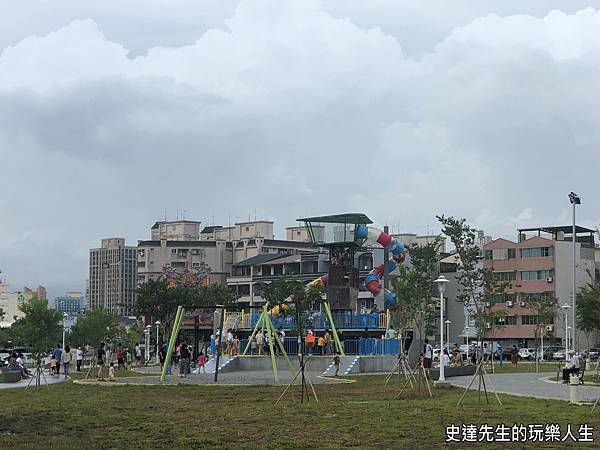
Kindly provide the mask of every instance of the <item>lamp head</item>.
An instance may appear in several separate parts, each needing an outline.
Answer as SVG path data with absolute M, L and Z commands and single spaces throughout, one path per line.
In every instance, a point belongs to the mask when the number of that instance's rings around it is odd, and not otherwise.
M 571 204 L 581 204 L 581 200 L 579 196 L 573 192 L 570 192 L 568 196 Z
M 444 293 L 446 289 L 446 284 L 450 281 L 447 279 L 442 275 L 440 275 L 434 282 L 437 286 L 440 293 L 442 294 Z

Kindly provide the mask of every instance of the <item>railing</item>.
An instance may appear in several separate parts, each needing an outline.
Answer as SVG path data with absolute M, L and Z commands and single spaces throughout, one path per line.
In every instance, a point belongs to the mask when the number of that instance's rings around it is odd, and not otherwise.
M 345 329 L 362 329 L 366 328 L 373 329 L 386 329 L 388 318 L 386 313 L 365 313 L 335 312 L 333 315 L 333 320 L 336 328 Z M 331 329 L 332 325 L 327 316 L 324 312 L 304 313 L 300 319 L 305 328 L 320 329 Z M 296 317 L 292 315 L 286 315 L 284 316 L 272 317 L 272 321 L 276 329 L 280 327 L 286 330 L 297 328 Z M 253 328 L 259 321 L 261 314 L 257 312 L 253 312 L 250 319 L 249 328 Z
M 351 339 L 343 341 L 344 349 L 344 353 L 348 355 L 360 355 L 367 356 L 372 355 L 376 356 L 389 355 L 397 355 L 400 350 L 400 340 L 396 339 L 378 339 L 372 338 L 364 339 Z M 297 355 L 298 351 L 298 343 L 296 337 L 286 337 L 283 342 L 286 353 L 290 355 Z M 248 339 L 241 339 L 240 348 L 243 349 L 247 346 Z M 320 349 L 315 345 L 312 355 L 320 355 Z M 262 353 L 268 355 L 269 349 L 265 346 Z M 303 352 L 306 352 L 305 342 L 301 342 Z M 257 354 L 256 349 L 253 354 Z M 250 354 L 251 350 L 247 353 Z

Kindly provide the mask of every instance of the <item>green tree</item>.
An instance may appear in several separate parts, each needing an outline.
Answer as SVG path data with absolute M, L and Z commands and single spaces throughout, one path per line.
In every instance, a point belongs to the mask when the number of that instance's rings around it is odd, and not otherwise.
M 266 286 L 262 295 L 271 307 L 284 303 L 288 298 L 292 301 L 286 303 L 290 309 L 286 312 L 282 311 L 283 314 L 294 314 L 296 318 L 297 327 L 294 331 L 302 335 L 306 326 L 305 320 L 306 312 L 313 310 L 316 304 L 322 300 L 321 294 L 322 290 L 316 287 L 310 287 L 306 288 L 302 281 L 296 278 L 279 278 Z
M 79 317 L 77 323 L 71 328 L 68 339 L 73 345 L 82 346 L 87 344 L 96 347 L 102 342 L 114 338 L 118 333 L 117 316 L 111 312 L 101 309 L 94 309 Z
M 457 262 L 460 267 L 457 278 L 459 289 L 457 296 L 457 301 L 463 304 L 474 321 L 478 340 L 482 341 L 488 333 L 493 333 L 492 327 L 501 321 L 495 320 L 503 314 L 501 310 L 490 307 L 499 294 L 503 294 L 510 284 L 499 282 L 495 277 L 491 269 L 484 269 L 480 259 L 480 249 L 476 242 L 476 230 L 468 225 L 465 219 L 457 219 L 442 215 L 437 217 L 442 226 L 442 233 L 448 237 L 454 246 L 457 256 Z
M 159 280 L 150 280 L 139 286 L 137 290 L 135 310 L 140 315 L 150 316 L 153 321 L 159 320 L 164 333 L 170 330 L 173 324 L 178 306 L 182 306 L 188 311 L 202 309 L 213 309 L 218 305 L 230 306 L 236 302 L 237 296 L 234 292 L 222 286 L 214 285 L 199 287 L 178 286 L 170 287 L 165 279 Z
M 537 298 L 527 301 L 527 306 L 536 317 L 536 325 L 534 329 L 534 341 L 536 364 L 536 371 L 539 371 L 539 352 L 540 354 L 538 343 L 541 339 L 542 333 L 545 333 L 545 327 L 549 324 L 553 324 L 557 315 L 558 307 L 558 301 L 554 296 L 546 298 Z
M 404 341 L 406 329 L 413 328 L 418 331 L 420 342 L 418 347 L 422 347 L 424 337 L 435 333 L 437 299 L 433 291 L 433 280 L 438 262 L 438 253 L 442 238 L 438 236 L 433 241 L 421 246 L 415 244 L 410 247 L 408 251 L 410 258 L 410 266 L 404 265 L 399 266 L 399 275 L 390 277 L 393 292 L 397 295 L 399 306 L 391 315 L 393 323 Z
M 600 282 L 596 281 L 578 289 L 580 290 L 577 292 L 576 313 L 577 328 L 585 332 L 588 343 L 588 349 L 590 346 L 590 336 L 596 331 L 600 329 Z
M 48 301 L 34 297 L 19 306 L 19 309 L 25 314 L 24 318 L 20 319 L 18 324 L 15 328 L 16 336 L 23 343 L 27 345 L 38 362 L 42 359 L 61 338 L 62 328 L 61 323 L 63 318 L 61 313 L 53 309 L 48 309 Z

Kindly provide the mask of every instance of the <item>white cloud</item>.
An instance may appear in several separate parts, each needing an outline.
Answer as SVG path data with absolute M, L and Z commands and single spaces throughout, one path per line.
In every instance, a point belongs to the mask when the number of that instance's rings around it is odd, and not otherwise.
M 0 54 L 0 156 L 4 162 L 0 185 L 7 196 L 0 196 L 2 269 L 18 283 L 82 284 L 86 266 L 86 250 L 108 235 L 125 235 L 132 241 L 147 237 L 149 225 L 165 211 L 188 210 L 187 216 L 218 223 L 255 213 L 277 221 L 280 230 L 301 215 L 361 209 L 379 223 L 401 224 L 402 231 L 422 232 L 435 226 L 435 213 L 464 216 L 489 233 L 512 237 L 516 226 L 542 219 L 558 220 L 570 189 L 591 200 L 598 189 L 594 180 L 600 157 L 598 147 L 599 13 L 589 8 L 574 14 L 546 11 L 537 2 L 531 16 L 512 4 L 521 15 L 507 17 L 503 6 L 470 9 L 462 3 L 454 20 L 412 3 L 391 10 L 378 1 L 365 18 L 359 3 L 260 0 L 241 2 L 233 14 L 209 1 L 201 6 L 213 10 L 214 27 L 203 22 L 178 41 L 135 40 L 132 29 L 113 39 L 116 25 L 96 10 L 87 17 L 56 16 L 66 21 L 45 32 L 13 42 Z M 420 46 L 390 25 L 392 16 L 437 24 Z M 159 37 L 182 15 L 180 11 L 164 17 Z M 590 202 L 581 207 L 583 221 L 597 217 Z M 145 14 L 161 25 L 158 1 Z M 25 263 L 28 242 L 37 256 Z M 60 255 L 62 269 L 50 271 Z

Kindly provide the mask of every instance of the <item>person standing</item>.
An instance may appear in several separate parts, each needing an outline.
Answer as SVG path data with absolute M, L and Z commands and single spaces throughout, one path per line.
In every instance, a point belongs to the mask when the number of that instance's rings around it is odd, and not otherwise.
M 315 341 L 315 337 L 312 330 L 308 330 L 308 331 L 305 338 L 305 342 L 306 350 L 307 354 L 313 354 L 314 350 Z
M 335 372 L 335 376 L 337 377 L 339 372 L 340 364 L 340 358 L 338 354 L 336 352 L 334 358 Z
M 56 365 L 55 375 L 59 375 L 62 357 L 62 348 L 60 342 L 52 352 L 52 358 L 56 361 L 55 365 Z
M 71 353 L 69 345 L 66 345 L 64 351 L 63 351 L 61 356 L 61 360 L 63 367 L 63 371 L 65 378 L 68 378 L 70 365 L 72 361 L 72 353 Z
M 423 354 L 424 355 L 423 362 L 423 366 L 427 374 L 430 374 L 431 367 L 432 363 L 433 353 L 433 349 L 431 345 L 428 340 L 429 339 L 425 339 L 424 349 Z
M 136 343 L 134 349 L 134 355 L 136 362 L 136 367 L 141 367 L 141 349 L 139 343 Z
M 117 362 L 117 367 L 119 370 L 124 369 L 125 365 L 126 353 L 125 349 L 122 344 L 123 343 L 119 343 L 116 350 Z
M 513 366 L 517 366 L 518 362 L 518 350 L 516 346 L 517 345 L 513 345 L 511 351 L 511 362 Z
M 190 362 L 191 354 L 188 346 L 186 342 L 183 342 L 180 347 L 180 377 L 185 378 L 190 372 Z
M 77 372 L 81 372 L 81 367 L 83 359 L 83 351 L 81 348 L 81 346 L 78 346 L 77 350 L 76 348 L 76 368 Z
M 200 353 L 197 358 L 196 364 L 198 368 L 198 372 L 199 374 L 201 369 L 203 374 L 207 372 L 205 370 L 206 358 L 203 352 L 200 352 Z
M 101 342 L 98 349 L 97 353 L 98 375 L 98 381 L 105 381 L 103 371 L 104 364 L 106 363 L 106 358 L 105 343 Z
M 325 340 L 323 336 L 320 336 L 317 341 L 318 350 L 318 354 L 323 357 L 324 353 Z
M 444 348 L 442 358 L 440 364 L 443 364 L 444 367 L 449 367 L 450 363 L 450 356 L 449 356 L 447 348 Z
M 395 339 L 396 337 L 396 332 L 393 327 L 394 326 L 390 326 L 386 333 L 386 339 Z
M 328 329 L 325 330 L 324 341 L 324 350 L 326 355 L 329 356 L 332 354 L 332 338 L 330 333 Z
M 258 330 L 255 337 L 258 352 L 258 356 L 262 356 L 263 351 L 264 347 L 264 336 L 261 330 Z

